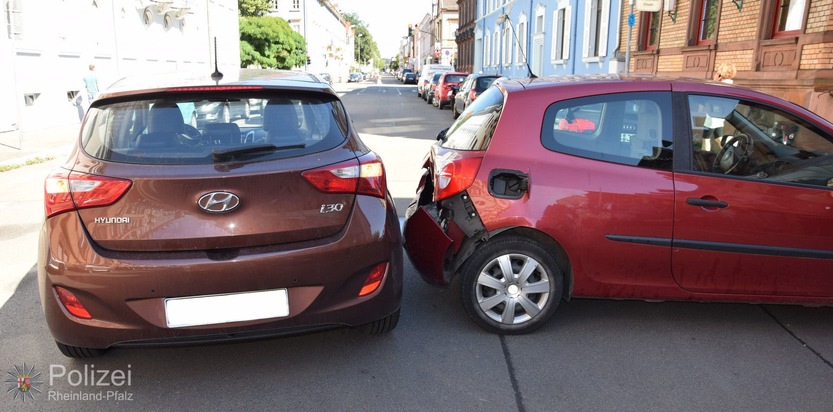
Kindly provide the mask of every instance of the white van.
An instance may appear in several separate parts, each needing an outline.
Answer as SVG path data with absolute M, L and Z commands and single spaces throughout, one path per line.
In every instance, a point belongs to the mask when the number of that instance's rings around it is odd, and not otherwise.
M 420 76 L 417 82 L 418 94 L 419 98 L 427 99 L 427 93 L 423 90 L 423 86 L 426 84 L 426 80 L 430 84 L 433 73 L 440 72 L 445 72 L 454 70 L 453 66 L 445 64 L 425 64 L 421 69 Z

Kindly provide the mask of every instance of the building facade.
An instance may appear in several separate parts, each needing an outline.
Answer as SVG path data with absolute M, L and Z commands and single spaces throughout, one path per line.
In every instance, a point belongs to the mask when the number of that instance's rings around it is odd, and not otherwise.
M 88 66 L 94 65 L 100 89 L 125 76 L 150 73 L 188 71 L 212 73 L 215 57 L 221 72 L 239 68 L 239 31 L 237 2 L 233 0 L 125 0 L 55 1 L 45 8 L 32 1 L 18 0 L 3 0 L 5 30 L 0 41 L 0 100 L 0 132 L 41 129 L 78 122 L 80 112 L 76 98 L 84 89 L 83 78 L 89 73 Z M 217 44 L 215 56 L 214 38 Z
M 457 54 L 458 49 L 456 40 L 456 36 L 459 26 L 459 13 L 457 0 L 437 0 L 435 4 L 435 10 L 433 22 L 433 29 L 435 41 L 433 53 L 433 61 L 438 63 L 456 66 Z
M 434 19 L 433 14 L 427 12 L 413 30 L 414 42 L 414 71 L 420 72 L 424 64 L 432 63 L 434 48 L 436 44 L 436 33 L 433 31 L 435 27 L 433 23 Z
M 717 67 L 725 63 L 733 63 L 738 71 L 734 79 L 735 84 L 747 86 L 778 96 L 807 108 L 828 119 L 833 119 L 833 41 L 833 1 L 829 0 L 667 0 L 660 12 L 633 10 L 636 21 L 631 31 L 630 68 L 633 73 L 678 76 L 711 79 Z M 627 42 L 627 25 L 621 28 L 622 43 Z M 623 10 L 623 17 L 631 11 Z
M 457 0 L 459 12 L 459 27 L 456 33 L 455 39 L 457 44 L 457 57 L 455 66 L 457 70 L 472 73 L 474 69 L 475 51 L 475 25 L 477 18 L 477 0 Z
M 306 41 L 308 60 L 306 65 L 297 68 L 316 73 L 328 73 L 335 82 L 346 81 L 351 67 L 356 65 L 354 52 L 355 36 L 350 24 L 343 16 L 333 3 L 327 0 L 271 0 L 272 9 L 269 15 L 282 18 L 287 21 L 292 29 L 303 36 Z
M 616 73 L 622 69 L 622 62 L 616 51 L 620 48 L 618 27 L 621 16 L 621 2 L 616 0 L 535 0 L 480 0 L 477 4 L 477 18 L 474 35 L 475 45 L 473 71 L 494 74 L 501 74 L 511 77 L 528 77 L 531 73 L 537 76 L 568 74 Z

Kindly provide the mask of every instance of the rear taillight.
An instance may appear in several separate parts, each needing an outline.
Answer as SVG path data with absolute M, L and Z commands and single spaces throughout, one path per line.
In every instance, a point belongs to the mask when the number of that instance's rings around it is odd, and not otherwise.
M 132 184 L 129 180 L 71 172 L 66 170 L 60 170 L 52 173 L 45 179 L 45 210 L 47 218 L 63 212 L 79 209 L 111 205 L 122 197 Z
M 482 161 L 482 152 L 465 152 L 465 155 L 458 152 L 448 152 L 447 154 L 437 157 L 435 165 L 435 182 L 434 201 L 438 201 L 455 195 L 465 190 L 471 186 L 475 180 Z
M 71 315 L 84 319 L 92 319 L 92 317 L 88 311 L 73 293 L 61 287 L 56 286 L 55 289 L 60 302 L 67 310 Z
M 385 199 L 386 188 L 385 171 L 381 160 L 372 152 L 356 159 L 301 173 L 306 180 L 319 190 L 326 193 L 344 193 L 368 195 Z

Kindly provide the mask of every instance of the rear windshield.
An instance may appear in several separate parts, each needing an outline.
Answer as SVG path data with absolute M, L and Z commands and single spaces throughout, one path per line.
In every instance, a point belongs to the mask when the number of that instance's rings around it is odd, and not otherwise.
M 465 75 L 447 75 L 444 81 L 448 83 L 459 83 L 464 81 L 467 76 Z
M 479 91 L 477 92 L 482 92 L 482 91 L 487 89 L 491 84 L 493 84 L 497 77 L 481 77 L 477 79 L 475 90 Z
M 339 100 L 333 96 L 314 94 L 263 94 L 224 94 L 217 98 L 209 97 L 205 94 L 187 96 L 179 95 L 106 104 L 90 110 L 82 131 L 84 151 L 95 158 L 117 162 L 147 164 L 204 164 L 251 159 L 263 160 L 302 155 L 327 150 L 337 146 L 346 139 L 348 127 L 347 117 Z
M 446 140 L 442 143 L 442 147 L 458 150 L 483 150 L 487 148 L 503 108 L 504 98 L 500 89 L 495 87 L 489 89 L 472 102 L 446 132 Z

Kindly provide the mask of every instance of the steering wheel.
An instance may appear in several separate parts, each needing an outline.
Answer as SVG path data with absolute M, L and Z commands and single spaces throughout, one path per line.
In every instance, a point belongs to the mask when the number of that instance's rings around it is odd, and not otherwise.
M 724 144 L 712 163 L 712 172 L 717 173 L 729 174 L 742 163 L 748 160 L 753 148 L 753 141 L 748 135 L 740 133 L 733 136 L 728 135 L 723 137 Z
M 202 136 L 198 129 L 188 124 L 185 124 L 182 132 L 180 135 L 183 144 L 190 146 L 198 146 L 203 143 Z

